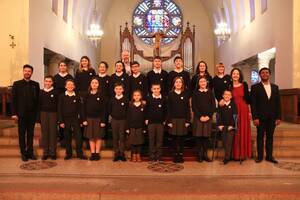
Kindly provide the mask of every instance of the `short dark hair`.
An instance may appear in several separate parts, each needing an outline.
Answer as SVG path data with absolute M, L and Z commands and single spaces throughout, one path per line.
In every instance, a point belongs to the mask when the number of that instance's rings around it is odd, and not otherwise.
M 271 71 L 270 68 L 264 67 L 259 70 L 259 74 L 262 74 L 260 73 L 264 70 L 270 71 L 269 72 L 271 75 Z
M 173 61 L 174 62 L 179 59 L 182 60 L 184 59 L 180 56 L 176 56 Z
M 44 77 L 44 81 L 46 79 L 51 79 L 53 82 L 54 80 L 53 76 L 49 75 L 48 75 Z
M 161 57 L 160 56 L 156 56 L 152 59 L 154 60 L 158 59 L 161 60 Z
M 130 63 L 131 68 L 133 65 L 137 65 L 140 66 L 140 63 L 138 61 L 134 61 Z
M 29 65 L 30 64 L 25 64 L 23 67 L 23 69 L 28 68 L 32 69 L 30 70 L 33 71 L 33 66 Z
M 115 62 L 115 65 L 119 63 L 121 63 L 123 67 L 124 68 L 125 68 L 125 64 L 120 60 L 119 60 Z
M 200 72 L 200 71 L 199 67 L 202 62 L 204 64 L 206 68 L 205 69 L 205 74 L 209 75 L 208 70 L 208 66 L 206 62 L 202 60 L 199 62 L 198 63 L 196 69 L 196 74 L 199 74 Z
M 238 67 L 237 69 L 236 67 L 232 69 L 230 74 L 231 78 L 233 73 L 236 69 L 239 73 L 240 77 L 239 76 L 239 81 L 241 84 L 244 80 L 244 77 L 242 72 Z
M 161 87 L 161 84 L 158 82 L 153 82 L 151 86 L 152 87 L 153 86 L 157 86 L 157 85 Z
M 67 79 L 65 82 L 65 84 L 66 86 L 67 82 L 72 82 L 75 86 L 75 81 L 72 79 Z
M 101 61 L 98 66 L 101 64 L 104 64 L 106 69 L 110 68 L 109 67 L 108 63 L 105 61 Z
M 229 92 L 232 93 L 232 89 L 228 88 L 226 88 L 225 90 L 224 88 L 223 95 L 225 92 Z
M 67 64 L 65 60 L 61 60 L 58 64 L 59 67 L 61 63 L 64 63 L 66 66 Z
M 114 85 L 114 89 L 115 88 L 119 86 L 121 86 L 124 90 L 124 84 L 120 82 L 116 82 Z

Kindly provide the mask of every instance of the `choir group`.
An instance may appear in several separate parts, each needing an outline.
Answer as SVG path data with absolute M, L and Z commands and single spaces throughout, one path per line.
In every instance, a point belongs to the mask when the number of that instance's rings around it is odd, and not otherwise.
M 217 74 L 213 79 L 207 71 L 207 64 L 203 61 L 198 63 L 195 74 L 190 81 L 190 74 L 184 70 L 182 57 L 174 57 L 174 70 L 169 73 L 162 69 L 162 59 L 156 56 L 153 60 L 153 69 L 144 76 L 140 71 L 140 64 L 135 61 L 130 63 L 130 69 L 121 61 L 115 62 L 115 71 L 110 77 L 107 73 L 108 64 L 102 60 L 98 67 L 98 74 L 92 69 L 88 56 L 83 56 L 74 78 L 68 73 L 68 67 L 64 61 L 60 62 L 58 67 L 59 71 L 54 77 L 48 75 L 44 79 L 44 88 L 40 90 L 39 84 L 31 79 L 33 67 L 29 65 L 23 65 L 24 79 L 14 82 L 12 90 L 12 118 L 18 121 L 19 133 L 19 142 L 22 161 L 36 160 L 33 149 L 34 125 L 37 119 L 41 124 L 43 155 L 42 160 L 51 159 L 56 159 L 57 137 L 64 141 L 66 150 L 65 160 L 72 159 L 72 139 L 74 135 L 76 146 L 76 156 L 80 159 L 87 159 L 82 150 L 83 139 L 88 139 L 91 155 L 90 160 L 100 160 L 101 144 L 110 123 L 112 132 L 114 156 L 113 161 L 127 161 L 124 153 L 127 141 L 131 147 L 131 161 L 141 162 L 141 149 L 147 135 L 149 142 L 149 159 L 154 162 L 162 160 L 162 148 L 164 132 L 167 128 L 172 139 L 173 159 L 174 163 L 183 163 L 184 143 L 188 130 L 192 130 L 197 149 L 197 160 L 210 162 L 207 152 L 212 131 L 213 117 L 215 112 L 217 128 L 223 137 L 225 150 L 224 165 L 232 159 L 244 159 L 252 157 L 250 119 L 257 127 L 258 134 L 257 157 L 256 162 L 262 162 L 264 155 L 264 133 L 267 137 L 266 148 L 266 161 L 277 162 L 272 154 L 274 127 L 280 123 L 280 104 L 277 86 L 269 82 L 270 70 L 262 67 L 259 72 L 262 82 L 253 86 L 250 94 L 248 86 L 243 79 L 242 72 L 237 68 L 232 69 L 230 76 L 225 74 L 225 67 L 221 62 L 217 66 Z

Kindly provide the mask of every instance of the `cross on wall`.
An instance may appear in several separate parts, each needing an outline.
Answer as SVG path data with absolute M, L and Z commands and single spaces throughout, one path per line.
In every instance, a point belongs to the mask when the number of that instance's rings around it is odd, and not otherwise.
M 13 50 L 16 45 L 14 42 L 15 37 L 13 35 L 9 35 L 9 36 L 12 41 L 10 45 L 9 45 Z

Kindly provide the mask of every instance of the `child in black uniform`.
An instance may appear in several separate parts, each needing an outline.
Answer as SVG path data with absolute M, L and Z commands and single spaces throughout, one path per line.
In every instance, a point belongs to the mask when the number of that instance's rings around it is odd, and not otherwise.
M 208 85 L 210 90 L 211 88 L 211 91 L 213 87 L 212 78 L 208 71 L 208 67 L 205 61 L 200 61 L 197 66 L 196 68 L 196 72 L 194 76 L 193 76 L 191 80 L 191 84 L 190 88 L 191 92 L 198 89 L 199 78 L 203 76 L 207 79 Z
M 231 157 L 232 146 L 232 142 L 234 137 L 234 133 L 236 126 L 237 113 L 237 109 L 235 103 L 231 100 L 232 96 L 232 94 L 230 90 L 226 89 L 223 94 L 224 106 L 218 108 L 218 117 L 217 121 L 219 130 L 223 133 L 223 144 L 225 151 L 225 157 L 223 161 L 224 165 L 228 163 Z
M 170 128 L 170 133 L 173 137 L 173 143 L 174 153 L 173 162 L 178 163 L 183 163 L 184 161 L 183 157 L 184 143 L 184 136 L 188 135 L 187 129 L 190 124 L 190 97 L 189 92 L 185 88 L 184 81 L 182 77 L 177 77 L 174 79 L 173 90 L 169 94 L 168 98 L 168 102 L 167 117 L 168 125 Z
M 66 83 L 66 91 L 65 93 L 60 95 L 59 97 L 58 108 L 58 121 L 60 125 L 61 128 L 64 128 L 64 132 L 66 141 L 66 153 L 65 160 L 68 160 L 72 158 L 72 132 L 74 132 L 75 136 L 76 144 L 76 148 L 77 158 L 84 160 L 87 159 L 83 154 L 82 147 L 82 136 L 80 128 L 80 120 L 81 104 L 80 97 L 74 92 L 75 86 L 75 84 L 73 80 L 67 80 Z
M 111 90 L 111 96 L 114 96 L 114 92 L 115 84 L 118 83 L 122 83 L 124 91 L 124 94 L 128 99 L 129 95 L 129 78 L 128 74 L 124 72 L 124 67 L 125 67 L 123 62 L 121 61 L 117 61 L 115 64 L 115 73 L 111 75 L 111 87 L 110 92 Z
M 148 93 L 148 82 L 146 77 L 142 74 L 141 75 L 140 69 L 140 65 L 137 61 L 133 61 L 131 64 L 131 70 L 132 74 L 129 77 L 129 91 L 132 96 L 134 90 L 140 90 L 142 93 L 143 97 L 146 97 Z
M 132 97 L 132 101 L 129 103 L 127 117 L 127 124 L 129 129 L 127 131 L 129 134 L 129 142 L 131 146 L 131 152 L 132 156 L 131 161 L 136 162 L 142 162 L 140 154 L 141 152 L 141 147 L 144 142 L 144 135 L 143 131 L 145 126 L 145 106 L 142 100 L 142 92 L 139 90 L 137 90 L 133 92 Z
M 128 98 L 123 95 L 124 91 L 124 87 L 122 83 L 118 82 L 117 82 L 114 87 L 115 96 L 111 98 L 108 108 L 112 119 L 111 120 L 112 131 L 113 137 L 114 159 L 113 160 L 114 162 L 119 160 L 124 161 L 126 161 L 125 154 L 124 155 L 125 147 L 125 141 L 126 121 L 128 105 Z
M 107 62 L 103 61 L 101 61 L 98 67 L 98 76 L 100 91 L 105 97 L 109 98 L 111 94 L 110 89 L 111 89 L 110 87 L 111 81 L 111 77 L 107 74 L 108 66 Z
M 162 161 L 162 152 L 161 148 L 163 144 L 164 126 L 166 119 L 166 114 L 167 110 L 166 99 L 161 93 L 161 88 L 159 83 L 154 83 L 151 87 L 152 94 L 147 98 L 147 104 L 146 125 L 148 125 L 149 145 L 149 151 L 150 161 Z
M 66 80 L 71 79 L 73 79 L 73 77 L 72 75 L 68 73 L 68 69 L 67 65 L 65 61 L 61 61 L 58 65 L 58 72 L 54 77 L 54 88 L 59 96 L 63 93 L 64 93 L 66 89 L 65 88 L 65 84 Z M 59 127 L 59 133 L 58 135 L 61 146 L 63 147 L 65 146 L 64 131 L 63 129 Z
M 57 114 L 58 96 L 57 92 L 53 87 L 53 77 L 51 76 L 46 76 L 44 79 L 44 89 L 40 91 L 39 98 L 39 105 L 40 115 L 39 113 L 41 125 L 42 137 L 43 155 L 42 160 L 47 160 L 50 156 L 52 160 L 56 160 L 57 135 Z
M 192 110 L 194 114 L 193 127 L 193 136 L 195 136 L 197 140 L 198 156 L 198 161 L 201 162 L 204 160 L 208 162 L 211 162 L 207 155 L 208 146 L 209 142 L 209 138 L 211 134 L 212 124 L 212 116 L 216 109 L 216 105 L 214 96 L 212 92 L 208 87 L 208 82 L 205 76 L 200 77 L 198 82 L 199 88 L 198 90 L 194 90 L 192 97 Z
M 107 104 L 105 96 L 100 92 L 99 87 L 99 82 L 96 77 L 91 80 L 89 92 L 83 99 L 83 113 L 82 111 L 83 125 L 87 127 L 85 127 L 84 136 L 88 138 L 90 146 L 91 154 L 90 160 L 100 160 L 100 155 L 99 155 L 101 147 L 102 139 L 104 136 L 105 119 L 106 109 Z
M 149 86 L 150 86 L 155 83 L 159 83 L 161 87 L 161 91 L 162 95 L 168 96 L 168 87 L 167 82 L 168 76 L 168 72 L 162 69 L 162 62 L 160 57 L 158 56 L 156 56 L 153 61 L 153 69 L 147 73 L 148 85 Z M 151 91 L 148 92 L 151 93 Z M 149 89 L 151 89 L 150 87 Z
M 168 90 L 171 91 L 173 87 L 173 82 L 175 77 L 181 77 L 184 81 L 185 86 L 185 90 L 187 89 L 191 89 L 189 88 L 190 82 L 190 76 L 188 72 L 184 70 L 183 61 L 183 60 L 180 56 L 176 56 L 174 60 L 175 68 L 173 71 L 169 72 L 168 77 Z

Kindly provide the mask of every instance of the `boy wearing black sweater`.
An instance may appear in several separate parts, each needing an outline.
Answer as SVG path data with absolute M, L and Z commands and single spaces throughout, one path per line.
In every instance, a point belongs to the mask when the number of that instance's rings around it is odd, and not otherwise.
M 43 154 L 42 160 L 47 160 L 49 156 L 52 160 L 56 160 L 57 136 L 57 113 L 58 95 L 56 90 L 54 90 L 53 85 L 53 77 L 51 76 L 46 76 L 44 79 L 44 89 L 40 91 L 39 102 L 40 119 L 41 125 L 42 136 Z
M 140 90 L 142 93 L 143 98 L 145 98 L 147 96 L 148 92 L 148 82 L 146 77 L 142 74 L 141 75 L 140 69 L 140 65 L 137 61 L 133 61 L 131 64 L 131 69 L 132 73 L 129 77 L 129 86 L 130 96 L 132 96 L 133 91 L 138 90 Z
M 232 96 L 232 94 L 230 90 L 225 90 L 223 94 L 224 106 L 218 108 L 218 117 L 217 121 L 219 130 L 222 132 L 223 136 L 223 141 L 225 152 L 225 157 L 223 163 L 226 164 L 229 162 L 231 155 L 232 147 L 232 143 L 234 135 L 234 130 L 236 127 L 237 109 L 235 103 L 231 100 Z
M 146 125 L 148 125 L 149 145 L 149 151 L 150 161 L 154 162 L 157 161 L 162 161 L 162 152 L 161 148 L 163 144 L 164 124 L 165 124 L 167 108 L 166 110 L 166 100 L 164 96 L 162 96 L 161 91 L 161 87 L 159 83 L 154 83 L 151 87 L 152 94 L 147 98 L 147 104 Z
M 58 108 L 58 120 L 61 128 L 64 128 L 64 132 L 66 141 L 66 153 L 65 160 L 68 160 L 72 158 L 72 132 L 74 132 L 75 136 L 76 144 L 76 148 L 77 158 L 78 158 L 82 160 L 88 159 L 83 155 L 82 146 L 82 136 L 80 128 L 80 117 L 81 105 L 80 96 L 76 94 L 75 94 L 74 90 L 75 88 L 75 84 L 73 80 L 67 80 L 66 83 L 66 91 L 65 93 L 60 95 L 59 97 Z
M 125 146 L 125 141 L 126 121 L 128 105 L 128 99 L 123 94 L 124 90 L 124 86 L 120 83 L 116 83 L 114 87 L 115 96 L 111 98 L 108 108 L 109 113 L 111 116 L 111 122 L 113 138 L 114 159 L 113 160 L 114 162 L 119 160 L 124 161 L 126 161 L 125 154 L 124 156 Z

